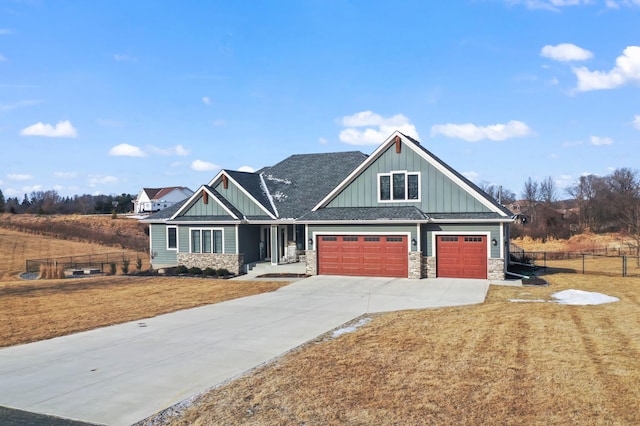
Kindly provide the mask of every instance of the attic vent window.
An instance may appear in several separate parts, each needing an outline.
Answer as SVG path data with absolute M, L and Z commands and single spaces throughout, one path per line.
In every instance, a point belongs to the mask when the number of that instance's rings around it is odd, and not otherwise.
M 395 150 L 397 154 L 401 153 L 401 138 L 398 136 L 396 136 L 395 139 Z
M 228 189 L 228 179 L 226 175 L 223 175 L 222 178 L 223 187 L 224 189 Z

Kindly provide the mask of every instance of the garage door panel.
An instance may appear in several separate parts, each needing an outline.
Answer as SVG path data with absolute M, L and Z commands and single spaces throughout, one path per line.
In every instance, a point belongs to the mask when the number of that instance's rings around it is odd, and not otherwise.
M 323 236 L 318 239 L 318 273 L 323 274 L 333 274 L 363 276 L 375 276 L 408 277 L 408 241 L 406 236 L 381 236 Z
M 487 249 L 486 236 L 437 236 L 437 276 L 442 277 L 467 278 L 487 278 Z

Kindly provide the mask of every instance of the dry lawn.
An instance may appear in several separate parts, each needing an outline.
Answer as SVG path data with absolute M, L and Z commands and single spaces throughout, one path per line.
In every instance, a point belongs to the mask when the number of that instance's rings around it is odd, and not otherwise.
M 33 259 L 62 256 L 119 252 L 128 252 L 134 260 L 139 253 L 131 250 L 124 250 L 112 247 L 88 243 L 57 239 L 49 236 L 35 235 L 8 229 L 0 228 L 0 282 L 12 280 L 16 280 L 21 273 L 25 271 L 25 260 Z M 149 269 L 149 255 L 140 256 L 143 262 L 142 269 Z M 129 269 L 136 269 L 133 261 Z
M 119 323 L 147 318 L 161 314 L 274 290 L 289 283 L 283 282 L 259 282 L 190 278 L 114 276 L 110 277 L 82 278 L 74 279 L 0 282 L 0 347 L 32 342 Z
M 203 396 L 171 423 L 178 425 L 245 424 L 367 425 L 374 424 L 509 424 L 546 425 L 550 424 L 627 425 L 640 423 L 640 280 L 633 278 L 608 278 L 570 274 L 547 276 L 551 283 L 548 287 L 492 287 L 485 305 L 392 313 L 375 316 L 372 321 L 355 332 L 331 339 L 326 336 Z M 570 306 L 553 303 L 514 303 L 510 299 L 551 299 L 551 293 L 570 288 L 600 292 L 621 298 L 620 302 L 595 306 Z

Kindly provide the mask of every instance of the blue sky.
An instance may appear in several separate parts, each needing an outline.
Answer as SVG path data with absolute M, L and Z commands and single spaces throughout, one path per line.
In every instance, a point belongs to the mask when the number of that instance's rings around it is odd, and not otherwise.
M 419 139 L 426 148 L 475 182 L 501 185 L 520 195 L 525 180 L 552 177 L 562 190 L 586 173 L 605 175 L 620 167 L 638 168 L 640 141 L 640 0 L 475 0 L 425 1 L 269 0 L 235 1 L 0 0 L 0 188 L 6 197 L 53 189 L 62 195 L 136 193 L 143 187 L 188 186 L 195 190 L 222 169 L 253 170 L 276 163 L 291 154 L 358 150 L 370 154 L 395 128 Z

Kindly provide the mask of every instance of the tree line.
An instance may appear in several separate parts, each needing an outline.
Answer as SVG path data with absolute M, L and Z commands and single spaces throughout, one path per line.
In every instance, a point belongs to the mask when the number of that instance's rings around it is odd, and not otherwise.
M 136 198 L 130 194 L 112 195 L 90 195 L 88 194 L 62 197 L 55 190 L 41 191 L 34 191 L 29 194 L 25 193 L 22 199 L 15 197 L 11 197 L 5 198 L 0 189 L 0 213 L 4 212 L 16 214 L 92 214 L 126 213 L 133 210 L 132 200 Z
M 638 247 L 640 244 L 640 176 L 638 171 L 627 168 L 618 168 L 607 176 L 589 175 L 580 176 L 579 180 L 565 190 L 568 198 L 559 201 L 560 191 L 552 178 L 548 177 L 539 182 L 530 178 L 525 182 L 521 193 L 519 219 L 512 235 L 529 235 L 535 238 L 553 237 L 558 238 L 567 238 L 572 234 L 587 231 L 599 233 L 606 232 L 620 232 L 635 239 Z

